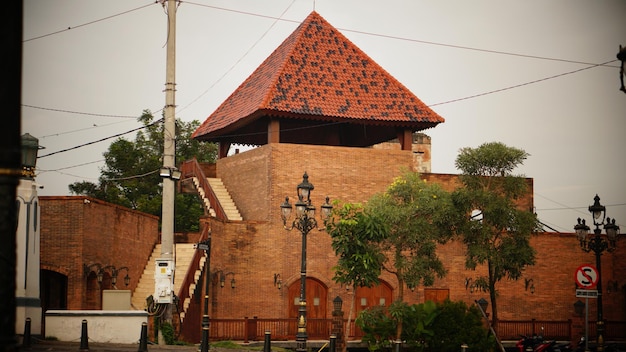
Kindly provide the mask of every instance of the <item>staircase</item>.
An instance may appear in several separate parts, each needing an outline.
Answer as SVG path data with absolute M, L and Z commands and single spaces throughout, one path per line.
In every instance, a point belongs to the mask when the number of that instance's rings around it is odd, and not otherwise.
M 220 178 L 207 178 L 206 179 L 209 185 L 225 213 L 228 220 L 242 221 L 243 219 L 229 193 Z M 209 214 L 214 217 L 216 216 L 215 212 L 209 200 L 206 196 L 206 192 L 202 187 L 200 182 L 197 177 L 193 177 L 193 183 L 202 199 L 204 206 L 209 210 Z
M 136 310 L 143 310 L 147 309 L 146 300 L 147 297 L 154 294 L 154 287 L 155 283 L 154 278 L 156 259 L 161 257 L 161 244 L 157 244 L 152 253 L 137 286 L 132 295 L 131 302 L 131 307 Z M 196 250 L 193 243 L 176 243 L 174 290 L 175 295 L 179 293 L 183 281 L 191 263 Z M 194 280 L 188 292 L 193 293 L 206 259 L 204 255 L 200 259 L 199 265 L 195 270 Z M 184 313 L 189 305 L 190 297 L 179 297 L 183 302 L 183 312 L 181 312 L 181 319 L 184 319 Z

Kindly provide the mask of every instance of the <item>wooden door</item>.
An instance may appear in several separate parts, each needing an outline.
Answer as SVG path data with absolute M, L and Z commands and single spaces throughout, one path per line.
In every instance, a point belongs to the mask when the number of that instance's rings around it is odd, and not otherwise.
M 307 277 L 306 280 L 306 297 L 305 295 L 307 306 L 307 319 L 326 318 L 327 302 L 327 287 L 322 283 L 316 279 Z M 289 296 L 288 305 L 289 318 L 297 318 L 298 316 L 299 301 L 300 295 L 300 282 L 299 280 L 292 283 L 289 287 L 288 298 Z
M 357 316 L 360 311 L 375 306 L 388 306 L 392 303 L 393 291 L 389 284 L 381 280 L 380 284 L 369 288 L 367 287 L 361 287 L 357 288 L 356 293 L 355 301 Z
M 426 301 L 430 300 L 435 302 L 436 303 L 443 303 L 449 296 L 449 289 L 441 289 L 425 288 L 424 291 L 424 300 Z

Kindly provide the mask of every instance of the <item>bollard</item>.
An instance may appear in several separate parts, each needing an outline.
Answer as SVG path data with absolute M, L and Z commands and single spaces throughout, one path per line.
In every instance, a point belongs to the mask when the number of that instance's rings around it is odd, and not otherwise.
M 146 352 L 148 351 L 147 346 L 147 323 L 143 321 L 141 328 L 140 340 L 139 345 L 138 352 Z
M 81 337 L 80 347 L 80 351 L 89 351 L 88 342 L 87 320 L 82 320 Z
M 394 342 L 395 346 L 394 350 L 395 352 L 399 352 L 401 351 L 401 347 L 402 341 L 400 340 L 395 340 Z
M 267 330 L 266 329 L 265 334 L 264 345 L 263 352 L 271 352 L 271 331 Z
M 329 351 L 332 352 L 336 352 L 336 335 L 330 335 Z
M 30 348 L 31 346 L 31 320 L 30 318 L 26 318 L 24 330 L 22 345 L 22 347 L 26 348 Z

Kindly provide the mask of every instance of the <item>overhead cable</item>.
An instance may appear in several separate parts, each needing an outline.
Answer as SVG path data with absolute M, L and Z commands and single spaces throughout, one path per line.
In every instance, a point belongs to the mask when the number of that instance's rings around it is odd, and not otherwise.
M 77 25 L 73 27 L 68 27 L 65 29 L 39 36 L 23 40 L 24 43 L 27 42 L 43 38 L 64 32 L 77 28 L 82 27 L 99 22 L 129 13 L 134 11 L 139 10 L 152 5 L 156 2 L 153 1 L 148 4 L 132 9 L 113 15 L 85 23 Z
M 136 128 L 128 131 L 107 137 L 94 141 L 86 143 L 76 146 L 57 151 L 40 156 L 37 158 L 41 158 L 73 150 L 83 147 L 101 142 L 106 140 L 124 135 L 133 132 L 143 129 L 161 122 L 164 120 L 160 119 L 147 125 Z

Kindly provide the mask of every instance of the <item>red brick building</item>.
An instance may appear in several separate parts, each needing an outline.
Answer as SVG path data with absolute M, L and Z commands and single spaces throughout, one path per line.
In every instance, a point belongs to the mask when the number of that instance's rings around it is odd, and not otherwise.
M 116 288 L 133 290 L 136 286 L 154 246 L 159 239 L 158 219 L 157 217 L 84 196 L 41 196 L 40 201 L 41 217 L 41 295 L 43 312 L 49 309 L 60 309 L 85 310 L 102 308 L 101 291 Z M 116 283 L 111 282 L 114 271 L 118 271 L 118 279 Z M 129 286 L 125 285 L 124 278 L 127 274 L 130 278 Z M 102 283 L 98 284 L 98 272 L 102 273 Z
M 207 176 L 222 179 L 244 220 L 233 221 L 217 216 L 210 220 L 213 242 L 211 265 L 216 270 L 233 272 L 237 280 L 237 289 L 213 289 L 212 294 L 212 318 L 271 317 L 294 317 L 299 288 L 301 245 L 299 231 L 284 231 L 280 215 L 280 205 L 287 195 L 294 199 L 297 185 L 306 171 L 315 187 L 311 201 L 319 208 L 326 196 L 341 202 L 364 202 L 377 192 L 382 192 L 395 178 L 407 170 L 420 171 L 426 179 L 454 187 L 457 176 L 429 174 L 430 148 L 424 153 L 424 139 L 415 147 L 413 141 L 416 132 L 434 127 L 445 120 L 429 108 L 314 11 L 239 87 L 193 134 L 196 139 L 220 144 L 220 158 Z M 537 264 L 527 270 L 522 280 L 501 282 L 499 286 L 499 319 L 532 319 L 567 320 L 574 317 L 574 271 L 581 263 L 594 263 L 593 254 L 584 254 L 573 234 L 541 233 L 532 240 L 537 252 Z M 332 281 L 335 260 L 327 233 L 313 231 L 308 235 L 307 262 L 307 302 L 309 318 L 331 318 L 332 300 L 337 296 L 350 303 L 350 292 Z M 469 282 L 481 272 L 466 271 L 464 249 L 459 243 L 451 243 L 439 249 L 449 274 L 431 287 L 419 287 L 404 297 L 411 302 L 445 298 L 470 302 L 488 294 L 471 292 Z M 626 320 L 626 247 L 621 245 L 616 252 L 603 255 L 603 284 L 614 289 L 604 299 L 605 320 Z M 356 310 L 389 302 L 399 287 L 391 275 L 383 273 L 380 288 L 356 290 Z M 227 157 L 230 146 L 235 143 L 260 146 L 255 149 Z M 532 179 L 529 179 L 529 196 L 519 202 L 522 209 L 533 209 Z M 394 139 L 395 147 L 372 147 Z M 280 278 L 282 286 L 276 285 L 276 278 Z
M 195 168 L 183 165 L 182 188 L 210 198 L 211 186 L 191 183 L 192 178 L 220 178 L 244 220 L 233 220 L 219 211 L 221 201 L 213 199 L 207 210 L 212 237 L 211 264 L 210 315 L 212 319 L 253 317 L 266 318 L 296 318 L 300 283 L 301 233 L 283 229 L 280 206 L 287 196 L 295 200 L 297 185 L 306 171 L 315 187 L 310 198 L 318 209 L 327 196 L 341 202 L 365 202 L 373 195 L 384 190 L 395 178 L 407 170 L 418 171 L 430 182 L 440 182 L 450 189 L 456 186 L 456 175 L 430 174 L 430 138 L 418 133 L 445 121 L 314 11 L 212 115 L 194 133 L 195 139 L 219 143 L 220 157 L 215 165 Z M 133 288 L 158 238 L 156 218 L 83 197 L 42 197 L 42 268 L 54 275 L 67 278 L 67 301 L 62 309 L 97 308 L 89 292 L 94 275 L 83 267 L 96 263 L 129 266 Z M 527 269 L 522 280 L 499 283 L 499 318 L 506 320 L 566 320 L 574 318 L 574 271 L 581 263 L 594 263 L 594 256 L 581 251 L 573 234 L 542 233 L 531 240 L 537 251 L 537 264 Z M 341 287 L 332 280 L 336 260 L 328 233 L 313 230 L 308 236 L 307 259 L 307 298 L 308 318 L 331 318 L 332 300 L 339 295 L 343 300 L 346 313 L 354 288 Z M 412 292 L 405 289 L 405 299 L 412 303 L 447 298 L 470 302 L 489 295 L 471 290 L 470 280 L 483 272 L 466 270 L 464 247 L 454 241 L 438 249 L 449 273 L 430 287 L 418 287 Z M 618 249 L 602 257 L 605 320 L 626 320 L 626 244 L 618 245 Z M 393 276 L 384 272 L 381 285 L 371 289 L 356 288 L 355 311 L 390 302 L 399 287 Z M 258 148 L 226 157 L 231 144 L 254 145 Z M 236 288 L 219 284 L 219 274 L 230 274 L 236 281 Z M 533 207 L 532 178 L 528 195 L 519 206 L 530 211 Z M 197 289 L 190 309 L 200 311 L 202 291 Z M 595 305 L 590 303 L 590 315 L 595 317 Z M 199 330 L 200 322 L 197 318 L 195 331 Z

